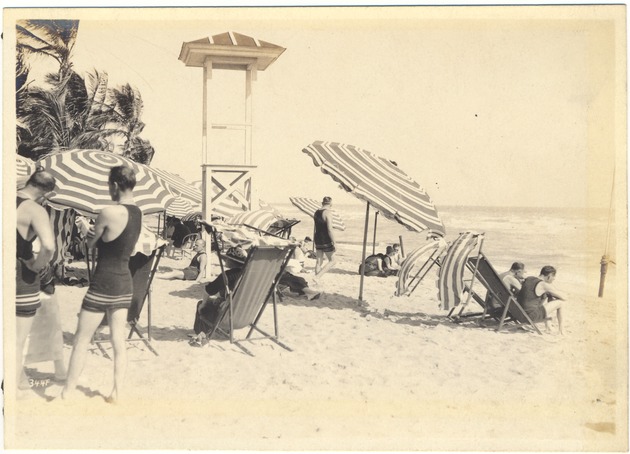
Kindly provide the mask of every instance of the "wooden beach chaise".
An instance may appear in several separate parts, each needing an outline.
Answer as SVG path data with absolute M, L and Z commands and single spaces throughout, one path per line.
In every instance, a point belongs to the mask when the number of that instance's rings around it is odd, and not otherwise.
M 542 334 L 540 330 L 527 314 L 519 303 L 502 281 L 499 275 L 484 254 L 480 252 L 477 257 L 468 257 L 468 266 L 475 274 L 479 282 L 487 289 L 487 293 L 492 299 L 500 304 L 503 308 L 499 321 L 498 332 L 502 328 L 508 315 L 513 321 L 524 324 L 528 324 L 534 328 L 538 334 Z M 484 308 L 484 314 L 488 311 L 489 301 L 489 297 L 484 300 L 475 298 Z
M 276 295 L 277 291 L 276 287 L 285 269 L 295 247 L 293 244 L 284 246 L 260 246 L 252 247 L 244 264 L 241 276 L 233 290 L 229 290 L 220 251 L 216 251 L 218 256 L 226 292 L 226 302 L 218 316 L 218 321 L 206 335 L 209 341 L 221 335 L 227 338 L 245 352 L 253 356 L 253 354 L 243 346 L 241 342 L 256 340 L 251 337 L 255 330 L 263 336 L 255 338 L 269 339 L 287 350 L 292 350 L 278 340 L 279 334 Z M 270 300 L 273 308 L 273 334 L 269 334 L 261 329 L 258 324 Z M 235 331 L 249 327 L 246 337 L 239 340 L 235 340 Z M 213 230 L 213 236 L 217 233 Z

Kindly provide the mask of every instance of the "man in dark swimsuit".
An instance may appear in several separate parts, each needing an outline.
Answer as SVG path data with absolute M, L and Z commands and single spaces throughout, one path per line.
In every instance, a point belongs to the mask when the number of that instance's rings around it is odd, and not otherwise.
M 40 306 L 40 283 L 39 272 L 47 266 L 52 256 L 55 246 L 55 241 L 48 214 L 41 204 L 47 194 L 55 188 L 55 179 L 50 173 L 43 171 L 36 171 L 28 180 L 25 187 L 17 192 L 17 223 L 16 274 L 16 355 L 17 365 L 16 369 L 18 386 L 22 388 L 28 387 L 28 379 L 23 370 L 23 353 L 25 342 L 33 323 L 33 317 Z M 33 251 L 32 242 L 39 237 L 40 247 L 36 257 Z
M 175 270 L 168 272 L 155 275 L 158 278 L 168 280 L 175 280 L 179 279 L 184 280 L 193 280 L 200 284 L 206 277 L 207 257 L 205 250 L 206 243 L 205 240 L 197 239 L 192 249 L 197 253 L 191 260 L 190 264 L 186 268 L 179 270 Z
M 135 203 L 132 192 L 136 182 L 135 173 L 130 167 L 116 166 L 111 169 L 108 181 L 110 196 L 117 204 L 103 209 L 97 217 L 95 225 L 90 228 L 87 237 L 88 248 L 98 247 L 98 262 L 79 315 L 79 321 L 69 365 L 67 382 L 62 392 L 62 399 L 70 396 L 75 392 L 79 377 L 85 363 L 88 345 L 94 333 L 106 314 L 108 319 L 114 356 L 114 383 L 112 391 L 106 400 L 112 403 L 121 397 L 122 385 L 127 365 L 125 338 L 125 326 L 133 292 L 133 284 L 129 264 L 129 260 L 139 236 L 142 224 L 142 213 Z
M 544 321 L 547 331 L 550 332 L 549 321 L 555 312 L 557 318 L 559 334 L 563 335 L 563 327 L 562 308 L 563 302 L 567 300 L 567 295 L 559 291 L 553 285 L 556 275 L 556 269 L 552 266 L 547 265 L 542 268 L 539 277 L 530 276 L 525 279 L 517 296 L 517 300 L 534 323 Z
M 332 225 L 332 216 L 329 210 L 332 205 L 332 198 L 327 196 L 323 198 L 322 207 L 314 213 L 314 222 L 315 226 L 314 239 L 316 250 L 315 281 L 317 280 L 333 267 L 336 263 L 334 256 L 336 250 Z M 324 257 L 327 259 L 328 263 L 323 267 Z

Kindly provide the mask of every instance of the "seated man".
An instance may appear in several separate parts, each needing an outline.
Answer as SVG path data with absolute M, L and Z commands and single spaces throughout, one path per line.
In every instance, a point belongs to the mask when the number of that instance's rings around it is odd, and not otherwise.
M 379 253 L 368 256 L 364 261 L 364 265 L 360 265 L 359 270 L 359 275 L 364 267 L 364 276 L 388 277 L 397 274 L 397 270 L 388 269 L 387 261 L 392 258 L 386 254 Z M 391 255 L 392 253 L 392 249 L 389 245 L 386 250 Z
M 192 346 L 202 346 L 207 342 L 207 338 L 206 334 L 211 332 L 215 325 L 217 324 L 225 306 L 226 300 L 225 284 L 223 278 L 221 274 L 205 286 L 205 297 L 197 303 L 193 328 L 195 334 L 188 343 Z M 227 269 L 225 272 L 228 283 L 228 288 L 232 291 L 238 282 L 242 274 L 242 267 Z
M 566 301 L 567 295 L 557 290 L 553 285 L 556 275 L 556 269 L 552 266 L 543 266 L 538 277 L 529 276 L 525 279 L 517 296 L 517 300 L 534 323 L 544 321 L 547 331 L 550 332 L 549 321 L 555 313 L 558 321 L 559 334 L 563 334 L 562 323 L 562 302 Z
M 383 271 L 389 276 L 393 275 L 394 276 L 398 275 L 398 271 L 394 264 L 394 260 L 396 252 L 392 246 L 387 246 L 385 255 L 383 258 Z
M 403 263 L 405 258 L 401 251 L 400 244 L 396 243 L 392 245 L 393 251 L 394 252 L 392 258 L 392 266 L 389 268 L 398 269 L 403 265 L 401 264 Z
M 181 270 L 173 270 L 173 271 L 161 274 L 156 274 L 159 279 L 173 280 L 179 279 L 184 280 L 194 280 L 197 282 L 202 282 L 206 275 L 207 257 L 205 250 L 206 243 L 205 240 L 199 239 L 194 244 L 193 249 L 196 253 L 187 267 Z
M 512 294 L 516 295 L 521 290 L 522 284 L 524 280 L 524 271 L 525 265 L 520 262 L 514 262 L 509 270 L 499 275 L 499 276 L 502 281 L 511 292 Z

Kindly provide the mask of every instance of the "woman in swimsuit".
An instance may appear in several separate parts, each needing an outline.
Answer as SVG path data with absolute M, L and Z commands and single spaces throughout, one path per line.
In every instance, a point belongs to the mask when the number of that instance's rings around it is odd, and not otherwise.
M 87 244 L 89 248 L 97 247 L 98 253 L 98 262 L 80 311 L 77 331 L 74 338 L 73 350 L 70 360 L 67 381 L 61 395 L 62 399 L 70 396 L 75 392 L 79 376 L 85 363 L 88 345 L 105 314 L 111 331 L 111 339 L 114 356 L 114 383 L 112 391 L 106 400 L 113 403 L 120 398 L 122 385 L 127 365 L 125 338 L 125 325 L 133 291 L 132 277 L 129 268 L 129 258 L 139 237 L 142 221 L 142 213 L 135 203 L 132 192 L 136 182 L 134 170 L 124 166 L 116 166 L 111 169 L 108 181 L 110 196 L 117 205 L 107 207 L 102 210 L 87 235 Z

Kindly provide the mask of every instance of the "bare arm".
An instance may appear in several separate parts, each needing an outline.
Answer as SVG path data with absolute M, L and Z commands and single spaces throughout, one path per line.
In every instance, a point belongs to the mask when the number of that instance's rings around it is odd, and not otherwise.
M 49 263 L 55 249 L 55 243 L 54 236 L 46 210 L 39 206 L 36 206 L 37 209 L 32 209 L 31 227 L 39 239 L 40 245 L 40 249 L 35 260 L 31 262 L 28 266 L 31 270 L 38 272 L 46 267 Z
M 103 235 L 107 229 L 111 216 L 109 208 L 105 208 L 98 215 L 94 226 L 90 228 L 87 234 L 86 241 L 88 248 L 94 248 L 99 240 Z
M 331 216 L 327 209 L 323 214 L 324 219 L 325 219 L 328 231 L 328 234 L 333 244 L 335 243 L 335 241 L 332 224 L 332 214 Z
M 510 289 L 515 288 L 519 291 L 520 291 L 522 286 L 520 282 L 515 277 L 511 275 L 508 275 L 503 278 L 503 281 Z
M 564 292 L 559 291 L 553 284 L 548 283 L 544 283 L 544 288 L 545 292 L 551 296 L 556 299 L 563 300 L 567 300 L 568 298 L 568 294 Z
M 199 257 L 199 274 L 196 280 L 196 282 L 202 282 L 206 275 L 207 258 L 206 254 L 204 254 Z

